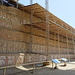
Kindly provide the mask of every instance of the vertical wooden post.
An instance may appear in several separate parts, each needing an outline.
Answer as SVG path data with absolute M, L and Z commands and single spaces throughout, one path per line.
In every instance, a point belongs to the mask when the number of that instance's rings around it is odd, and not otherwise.
M 33 0 L 30 0 L 30 6 L 31 4 L 30 11 L 31 9 L 30 20 L 30 24 L 34 23 L 33 22 L 33 7 L 32 6 Z
M 70 63 L 70 56 L 69 51 L 68 40 L 68 36 L 66 31 L 66 34 L 67 46 L 68 58 Z
M 2 3 L 2 7 L 4 2 L 3 1 L 3 0 L 1 1 Z
M 17 4 L 16 8 L 18 8 L 18 0 L 17 0 Z
M 75 54 L 75 36 L 74 38 L 74 56 Z
M 74 37 L 72 35 L 73 44 L 74 50 L 74 55 L 75 53 L 75 46 L 74 41 Z
M 74 56 L 75 54 L 75 37 L 73 38 L 74 40 Z
M 4 6 L 3 7 L 4 3 L 3 0 L 1 0 L 1 2 L 2 6 L 1 4 L 2 9 L 2 13 L 0 14 L 2 14 L 2 18 L 3 18 L 3 14 Z
M 64 32 L 63 35 L 63 39 L 62 37 L 63 41 L 62 39 L 63 43 L 63 48 L 62 46 L 63 50 L 63 55 L 66 54 L 66 51 L 63 49 L 67 48 L 65 46 L 65 42 L 64 44 L 65 40 L 64 42 L 65 36 Z M 66 57 L 65 55 L 64 58 Z
M 46 53 L 47 59 L 48 61 L 48 56 L 49 44 L 49 19 L 48 15 L 49 17 L 48 10 L 48 0 L 45 0 L 45 4 L 46 12 L 46 46 L 47 52 Z
M 33 64 L 33 74 L 35 69 L 35 64 Z
M 6 68 L 4 68 L 3 73 L 3 75 L 5 75 L 6 71 Z
M 64 61 L 64 66 L 66 66 L 66 61 Z
M 52 69 L 54 66 L 54 64 L 52 60 Z
M 30 52 L 32 52 L 32 34 L 33 36 L 32 31 L 33 25 L 32 27 L 33 19 L 33 11 L 32 6 L 33 0 L 30 0 L 30 4 L 31 6 L 30 11 L 31 9 L 30 20 L 30 25 L 31 23 L 30 32 L 31 32 L 30 35 L 31 35 L 30 40 Z
M 21 11 L 23 11 L 22 18 L 22 24 L 24 24 L 23 19 L 24 21 L 24 9 Z
M 58 30 L 58 45 L 59 55 L 60 57 L 60 42 L 59 37 L 60 39 L 59 34 L 59 27 Z
M 64 50 L 64 46 L 63 44 L 62 46 L 63 52 L 63 56 L 65 54 Z M 64 44 L 64 37 L 62 35 L 62 43 Z
M 57 47 L 56 37 L 56 33 L 54 33 L 54 42 L 55 40 L 54 46 L 55 48 L 54 47 L 56 55 L 57 57 L 54 58 L 60 58 L 58 57 L 58 53 L 57 49 L 55 49 Z

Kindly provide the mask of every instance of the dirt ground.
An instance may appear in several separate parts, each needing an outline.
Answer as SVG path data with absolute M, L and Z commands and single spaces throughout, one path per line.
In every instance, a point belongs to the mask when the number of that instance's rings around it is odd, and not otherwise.
M 59 64 L 58 65 L 58 69 L 52 69 L 52 66 L 50 65 L 43 67 L 36 67 L 35 71 L 34 72 L 33 74 L 32 71 L 32 66 L 22 66 L 14 68 L 10 68 L 6 70 L 6 75 L 75 75 L 75 62 L 71 62 L 67 63 L 67 66 L 65 67 L 62 65 L 65 63 Z M 0 70 L 0 75 L 3 75 L 3 70 Z

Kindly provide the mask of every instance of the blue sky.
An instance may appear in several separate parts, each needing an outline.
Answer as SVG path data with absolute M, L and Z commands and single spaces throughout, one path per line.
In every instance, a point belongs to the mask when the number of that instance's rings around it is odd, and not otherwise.
M 75 28 L 75 0 L 49 0 L 49 11 L 62 20 L 71 26 Z M 33 0 L 33 3 L 38 3 L 42 6 L 45 7 L 45 0 Z M 19 2 L 25 5 L 29 5 L 30 4 L 30 0 L 20 0 Z

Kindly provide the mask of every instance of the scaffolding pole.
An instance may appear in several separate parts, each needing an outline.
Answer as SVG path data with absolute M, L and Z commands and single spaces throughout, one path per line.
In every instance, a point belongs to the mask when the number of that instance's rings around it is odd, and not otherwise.
M 47 0 L 45 0 L 45 4 L 46 12 L 46 46 L 47 50 L 46 54 L 48 58 L 48 56 L 49 44 L 49 18 L 48 9 L 49 5 L 48 7 L 49 3 L 48 5 L 49 1 Z M 48 59 L 47 58 L 47 60 L 48 60 Z

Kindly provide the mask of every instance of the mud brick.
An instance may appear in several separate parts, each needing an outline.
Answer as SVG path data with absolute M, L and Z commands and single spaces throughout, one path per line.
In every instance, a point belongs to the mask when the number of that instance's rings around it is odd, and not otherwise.
M 30 30 L 30 26 L 25 25 L 21 25 L 21 31 L 28 32 L 32 31 Z
M 8 60 L 8 64 L 6 65 L 15 65 L 16 64 L 15 59 L 16 61 L 15 57 L 17 56 L 13 55 L 9 55 L 11 56 L 7 56 Z
M 0 36 L 1 34 L 0 38 L 3 39 L 12 40 L 17 41 L 21 41 L 30 42 L 30 35 L 25 33 L 14 31 L 12 31 L 5 29 L 0 28 Z
M 27 43 L 15 42 L 13 41 L 12 43 L 12 41 L 0 40 L 0 52 L 3 52 L 1 53 L 6 52 L 13 52 L 11 53 L 20 52 L 18 53 L 23 52 L 29 52 L 29 45 Z
M 6 66 L 6 62 L 5 59 L 6 61 L 6 56 L 2 55 L 0 55 L 0 67 Z
M 0 40 L 0 52 L 3 52 L 1 53 L 6 52 L 6 48 L 7 46 L 6 41 L 4 41 Z
M 40 60 L 39 55 L 40 54 L 35 54 L 35 59 L 33 59 L 37 62 L 39 62 L 39 58 Z
M 0 26 L 3 26 L 3 21 L 0 17 Z
M 30 34 L 27 34 L 25 35 L 26 39 L 25 38 L 26 42 L 29 42 L 30 44 L 31 36 Z
M 32 31 L 33 34 L 41 36 L 46 37 L 46 32 L 36 28 L 33 28 Z
M 36 58 L 35 60 L 36 55 L 35 54 L 31 54 L 31 62 L 36 62 Z
M 39 53 L 46 53 L 46 46 L 45 45 L 33 44 L 32 47 L 32 52 Z
M 31 54 L 25 54 L 25 61 L 26 63 L 30 63 L 31 61 Z
M 33 36 L 32 39 L 33 41 L 32 42 L 37 44 L 41 44 L 45 45 L 46 43 L 46 39 L 41 37 L 35 36 Z
M 46 61 L 46 56 L 44 55 L 40 55 L 40 63 L 42 61 Z

